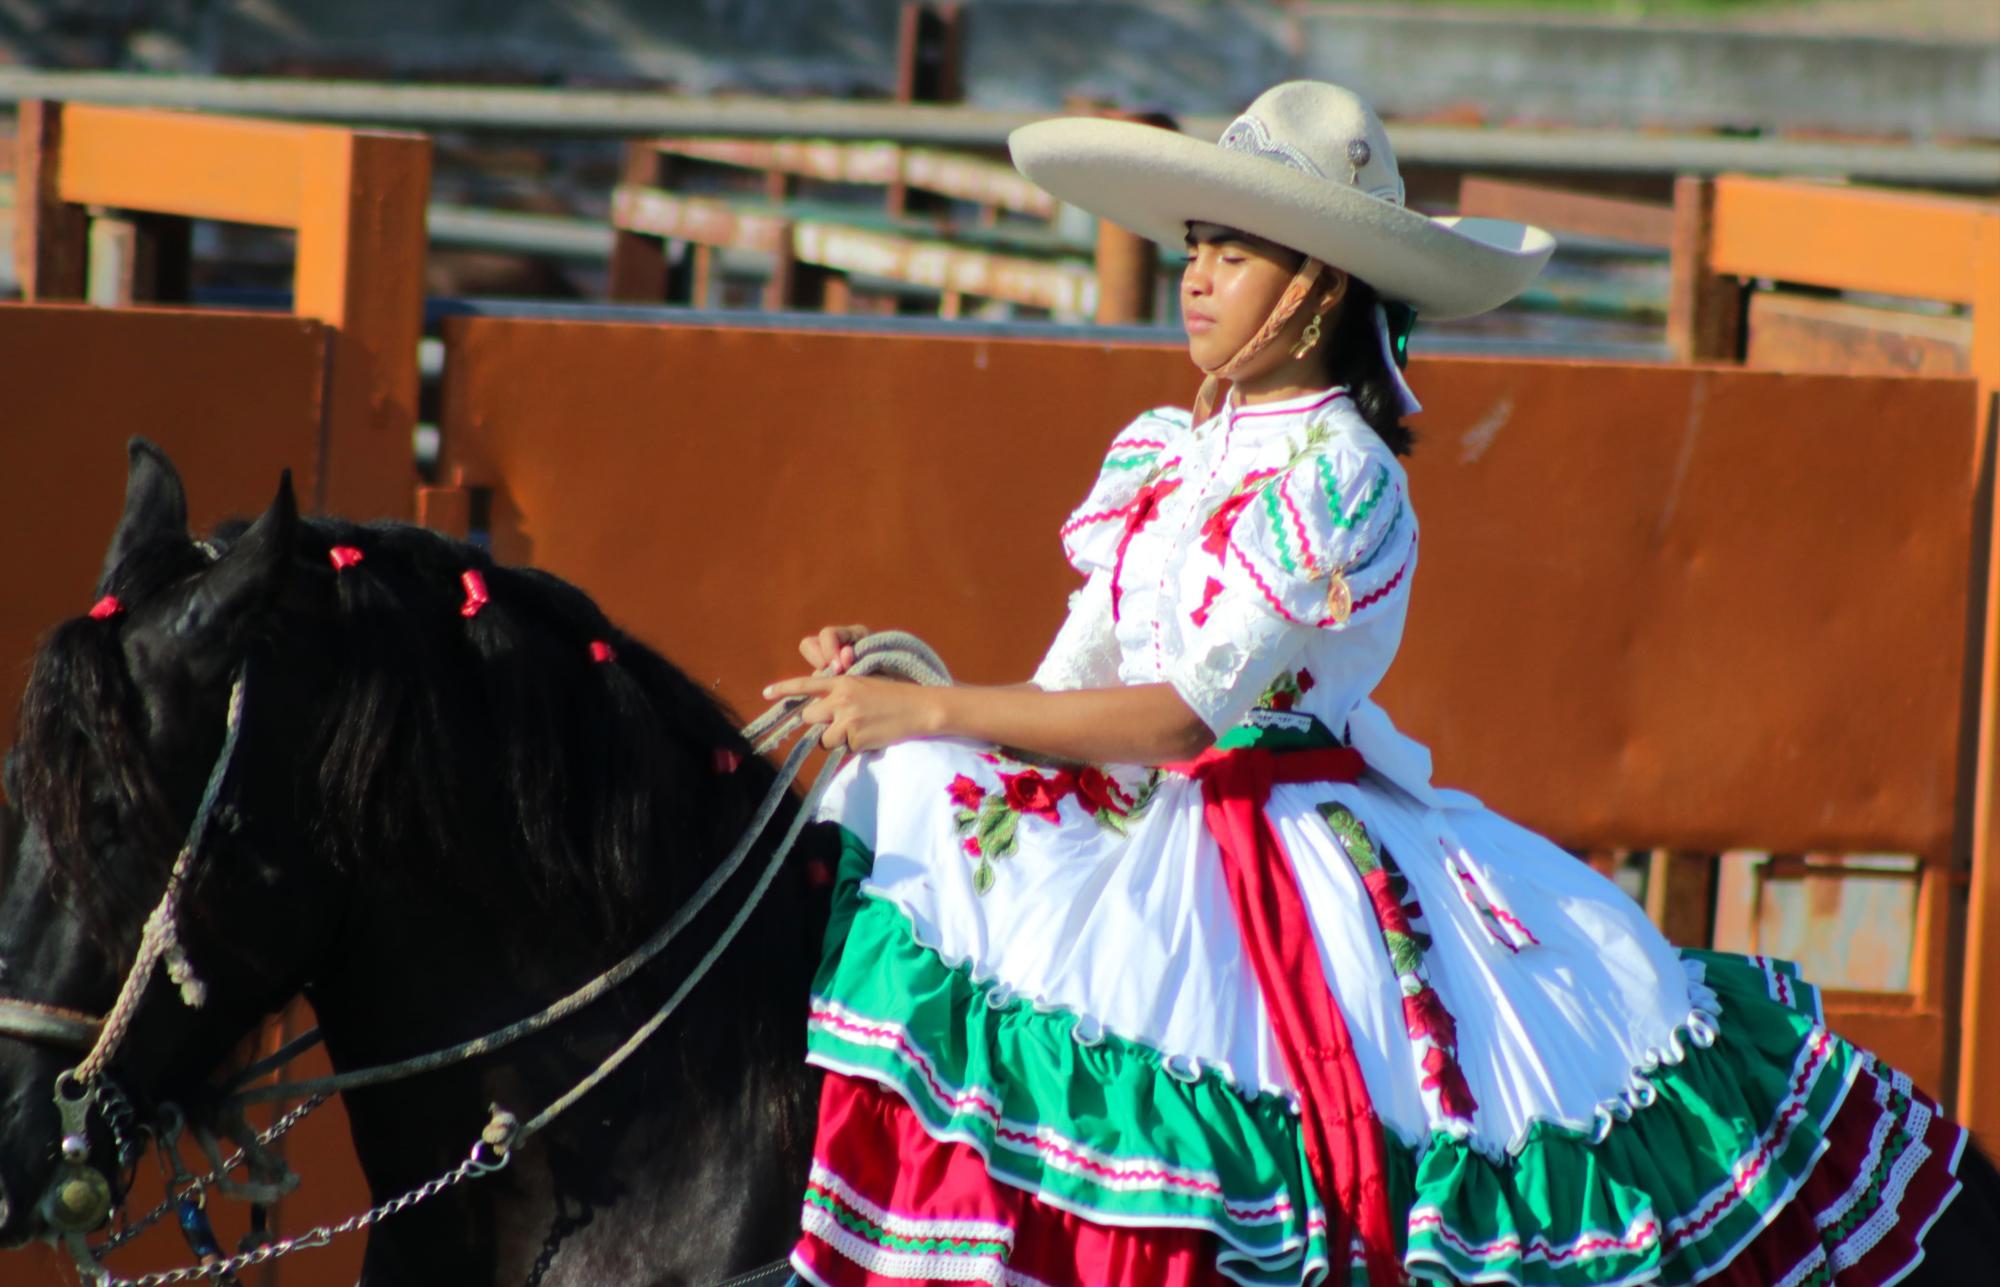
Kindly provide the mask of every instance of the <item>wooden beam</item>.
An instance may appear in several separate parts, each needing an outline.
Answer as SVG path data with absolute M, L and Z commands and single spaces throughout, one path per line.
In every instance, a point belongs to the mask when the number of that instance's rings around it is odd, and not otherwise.
M 1717 874 L 1717 855 L 1655 850 L 1650 856 L 1645 903 L 1647 914 L 1668 940 L 1679 946 L 1705 948 L 1712 942 Z
M 1469 174 L 1460 180 L 1458 210 L 1461 215 L 1502 219 L 1530 224 L 1563 233 L 1604 238 L 1665 249 L 1673 245 L 1675 222 L 1672 206 L 1610 197 Z
M 1743 349 L 1744 284 L 1712 267 L 1715 191 L 1714 180 L 1685 176 L 1675 181 L 1667 338 L 1671 357 L 1678 362 L 1739 362 Z
M 613 193 L 612 220 L 615 227 L 652 236 L 683 239 L 719 247 L 753 250 L 769 254 L 776 254 L 789 241 L 789 222 L 782 217 L 740 210 L 727 201 L 704 197 L 690 197 L 648 188 L 621 184 Z
M 1775 180 L 1728 175 L 1716 179 L 1708 265 L 1713 272 L 1840 289 L 1960 303 L 1973 303 L 1977 283 L 1972 272 L 1984 222 L 2000 215 L 2000 204 L 1834 184 Z
M 1975 230 L 1972 261 L 1973 335 L 1971 364 L 1979 385 L 1977 409 L 1982 523 L 1974 534 L 1986 563 L 1978 585 L 1984 596 L 1984 631 L 1977 688 L 1978 734 L 1972 769 L 1971 884 L 1967 901 L 1962 998 L 1959 1012 L 1958 1113 L 1989 1155 L 2000 1156 L 2000 1043 L 1993 1039 L 2000 1030 L 2000 521 L 1994 506 L 1995 451 L 2000 447 L 2000 216 L 1982 220 Z
M 656 140 L 643 146 L 664 154 L 756 171 L 780 171 L 817 181 L 888 187 L 901 178 L 909 187 L 977 204 L 981 203 L 1040 218 L 1052 217 L 1057 207 L 1054 198 L 1006 164 L 971 155 L 934 148 L 904 148 L 891 143 L 801 139 L 774 140 L 689 138 Z
M 14 209 L 15 273 L 24 301 L 83 300 L 87 288 L 88 218 L 83 207 L 63 200 L 58 179 L 65 142 L 66 108 L 62 103 L 30 100 L 20 104 L 17 129 Z
M 1844 300 L 1774 291 L 1758 291 L 1749 297 L 1746 366 L 1771 370 L 1962 377 L 1970 373 L 1973 323 L 1969 318 L 1916 314 L 1852 303 Z
M 850 273 L 889 278 L 937 290 L 1024 304 L 1069 316 L 1084 316 L 1095 312 L 1097 287 L 1094 272 L 1079 266 L 987 253 L 945 243 L 876 232 L 823 221 L 802 220 L 796 225 L 797 255 L 803 261 Z
M 301 142 L 316 137 L 326 147 L 353 132 L 336 128 L 274 123 L 153 110 L 71 104 L 64 109 L 64 142 L 58 180 L 61 197 L 68 202 L 280 227 L 299 226 L 306 182 Z
M 656 304 L 671 299 L 669 258 L 663 238 L 614 225 L 607 288 L 612 301 Z M 629 141 L 623 148 L 621 163 L 621 187 L 658 188 L 665 184 L 668 161 L 653 144 Z
M 899 18 L 897 103 L 947 104 L 962 101 L 962 6 L 957 3 L 904 3 Z

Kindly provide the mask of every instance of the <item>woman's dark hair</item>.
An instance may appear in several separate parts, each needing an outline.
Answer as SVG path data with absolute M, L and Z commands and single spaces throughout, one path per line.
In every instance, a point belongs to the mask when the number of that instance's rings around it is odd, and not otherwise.
M 1328 340 L 1323 341 L 1328 378 L 1334 383 L 1346 386 L 1360 414 L 1397 456 L 1409 456 L 1416 440 L 1415 432 L 1401 422 L 1400 402 L 1396 386 L 1387 367 L 1382 344 L 1376 332 L 1375 311 L 1379 296 L 1374 288 L 1359 278 L 1350 276 L 1348 289 L 1335 315 Z

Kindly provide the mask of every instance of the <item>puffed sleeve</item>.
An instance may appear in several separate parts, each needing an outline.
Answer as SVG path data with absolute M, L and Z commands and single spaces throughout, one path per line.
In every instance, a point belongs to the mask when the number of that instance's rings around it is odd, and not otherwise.
M 1093 571 L 1083 587 L 1071 594 L 1068 615 L 1031 682 L 1048 691 L 1111 687 L 1119 684 L 1119 650 L 1111 611 L 1110 574 L 1108 570 Z
M 1186 588 L 1193 606 L 1180 617 L 1179 642 L 1164 677 L 1218 735 L 1235 726 L 1281 673 L 1294 666 L 1321 631 L 1354 633 L 1340 648 L 1357 670 L 1388 661 L 1401 629 L 1370 630 L 1403 607 L 1415 551 L 1415 523 L 1407 508 L 1403 473 L 1390 454 L 1335 442 L 1312 450 L 1241 498 L 1224 540 L 1213 544 Z
M 1076 570 L 1086 575 L 1111 568 L 1125 521 L 1145 486 L 1178 462 L 1179 444 L 1188 429 L 1189 413 L 1183 409 L 1162 406 L 1141 414 L 1114 437 L 1088 495 L 1060 528 L 1066 558 Z
M 1313 449 L 1262 487 L 1233 523 L 1225 555 L 1224 585 L 1283 621 L 1333 630 L 1355 629 L 1391 609 L 1406 591 L 1415 552 L 1416 530 L 1406 502 L 1404 475 L 1389 453 L 1339 442 Z

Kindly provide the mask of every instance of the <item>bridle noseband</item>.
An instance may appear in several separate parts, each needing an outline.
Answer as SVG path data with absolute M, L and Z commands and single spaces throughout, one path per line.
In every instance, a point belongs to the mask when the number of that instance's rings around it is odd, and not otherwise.
M 0 1037 L 10 1037 L 33 1044 L 51 1046 L 87 1052 L 97 1041 L 103 1029 L 103 1020 L 76 1010 L 50 1004 L 0 997 Z

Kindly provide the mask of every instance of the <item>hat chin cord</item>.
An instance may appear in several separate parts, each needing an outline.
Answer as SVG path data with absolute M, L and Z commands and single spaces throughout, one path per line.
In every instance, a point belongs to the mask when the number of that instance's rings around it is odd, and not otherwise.
M 1205 377 L 1193 406 L 1191 425 L 1200 426 L 1214 413 L 1224 380 L 1234 381 L 1241 371 L 1278 338 L 1312 291 L 1327 266 L 1321 261 L 1307 256 L 1298 269 L 1261 327 L 1233 356 L 1220 365 L 1205 369 Z M 1374 307 L 1374 323 L 1381 348 L 1384 368 L 1397 393 L 1400 415 L 1414 415 L 1422 409 L 1395 359 L 1386 312 L 1379 300 Z

